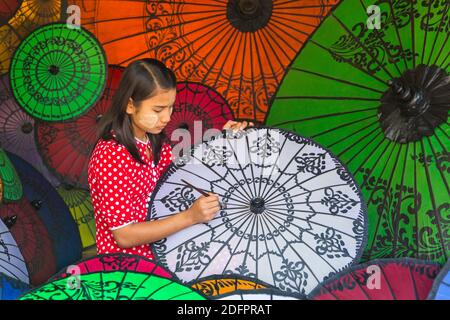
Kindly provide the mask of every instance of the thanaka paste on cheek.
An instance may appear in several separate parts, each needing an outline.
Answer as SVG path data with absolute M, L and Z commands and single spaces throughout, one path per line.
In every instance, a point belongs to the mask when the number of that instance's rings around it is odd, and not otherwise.
M 151 130 L 151 129 L 155 128 L 158 121 L 158 116 L 155 114 L 149 113 L 151 114 L 143 114 L 138 117 L 137 117 L 136 121 L 138 124 L 140 126 L 146 130 L 147 131 Z

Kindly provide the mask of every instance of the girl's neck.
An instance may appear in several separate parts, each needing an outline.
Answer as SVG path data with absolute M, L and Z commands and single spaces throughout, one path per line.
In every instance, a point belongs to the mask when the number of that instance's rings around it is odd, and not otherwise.
M 147 135 L 146 134 L 144 138 L 140 138 L 135 136 L 135 140 L 136 139 L 142 142 L 143 143 L 148 143 L 149 140 Z
M 136 138 L 141 141 L 146 142 L 148 141 L 148 137 L 145 131 L 139 129 L 133 126 L 133 130 L 135 138 Z

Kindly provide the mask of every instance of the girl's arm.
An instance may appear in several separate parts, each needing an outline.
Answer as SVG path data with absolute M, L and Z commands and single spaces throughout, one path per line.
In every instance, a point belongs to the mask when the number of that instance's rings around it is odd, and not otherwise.
M 211 220 L 220 209 L 219 200 L 216 195 L 210 193 L 210 197 L 200 196 L 194 203 L 192 207 L 173 216 L 164 219 L 139 223 L 130 224 L 122 228 L 116 229 L 112 231 L 113 236 L 120 248 L 129 248 L 158 241 L 186 228 L 198 223 L 205 223 Z M 253 126 L 253 122 L 247 123 L 246 121 L 240 122 L 230 120 L 224 125 L 223 129 L 231 129 L 234 131 L 242 130 L 249 126 Z M 126 181 L 123 181 L 122 188 L 127 190 Z M 105 209 L 108 212 L 113 210 L 107 206 Z M 114 202 L 119 200 L 117 198 L 121 196 L 117 195 L 116 199 L 110 200 Z M 122 174 L 126 175 L 125 168 L 119 168 L 119 170 L 125 170 Z M 101 184 L 106 186 L 106 181 Z M 120 179 L 117 173 L 114 175 Z M 120 166 L 119 162 L 116 164 Z
M 139 223 L 131 224 L 119 229 L 112 231 L 115 240 L 120 248 L 124 249 L 151 243 L 155 242 L 167 237 L 172 234 L 198 223 L 204 223 L 210 221 L 220 209 L 219 198 L 211 192 L 209 197 L 202 196 L 198 198 L 190 208 L 175 215 L 164 219 Z

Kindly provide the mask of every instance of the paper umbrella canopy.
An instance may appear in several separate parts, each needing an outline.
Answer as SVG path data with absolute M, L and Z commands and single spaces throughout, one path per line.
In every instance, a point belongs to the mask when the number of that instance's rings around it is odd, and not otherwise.
M 30 286 L 18 280 L 5 276 L 4 274 L 0 273 L 0 300 L 15 300 L 25 293 L 30 290 Z
M 61 268 L 70 264 L 80 259 L 82 249 L 80 235 L 76 224 L 66 204 L 51 184 L 33 166 L 14 154 L 7 152 L 9 158 L 17 171 L 23 186 L 25 196 L 34 208 L 42 222 L 44 223 L 50 237 L 53 250 L 56 260 L 56 271 Z
M 173 278 L 173 274 L 164 269 L 153 261 L 137 255 L 133 255 L 118 253 L 97 255 L 95 257 L 82 260 L 69 266 L 53 277 L 54 280 L 69 277 L 74 274 L 86 274 L 98 272 L 117 271 L 131 271 L 150 274 L 169 279 Z
M 7 73 L 10 68 L 11 58 L 23 39 L 30 33 L 39 26 L 59 21 L 61 18 L 61 0 L 50 0 L 46 1 L 38 0 L 2 0 L 0 3 L 0 75 Z
M 231 293 L 238 291 L 254 291 L 262 289 L 271 288 L 271 286 L 264 283 L 253 278 L 243 276 L 235 275 L 228 275 L 224 276 L 218 275 L 203 278 L 193 283 L 188 283 L 191 287 L 199 291 L 204 295 L 208 297 L 213 297 L 226 294 Z
M 10 88 L 9 78 L 6 74 L 0 77 L 0 144 L 2 148 L 19 156 L 28 162 L 33 164 L 36 169 L 43 174 L 48 181 L 54 186 L 59 185 L 59 181 L 54 175 L 50 173 L 37 149 L 37 142 L 35 138 L 35 120 L 28 114 L 24 111 L 22 107 L 18 104 L 13 95 Z
M 263 289 L 259 290 L 251 290 L 253 291 L 245 290 L 238 290 L 225 294 L 212 297 L 213 300 L 272 300 L 301 300 L 306 299 L 302 296 L 297 296 L 288 294 L 284 292 L 280 292 L 279 290 L 267 289 Z
M 214 89 L 229 102 L 235 118 L 245 118 L 262 121 L 269 102 L 281 80 L 285 71 L 307 39 L 338 0 L 280 0 L 264 1 L 247 0 L 213 1 L 205 0 L 189 1 L 185 0 L 149 2 L 129 0 L 74 0 L 70 3 L 81 7 L 81 25 L 93 33 L 102 45 L 106 53 L 109 63 L 125 66 L 134 60 L 146 57 L 155 58 L 165 63 L 176 75 L 178 81 L 190 81 L 204 84 Z
M 123 72 L 123 68 L 109 65 L 108 70 L 105 89 L 97 102 L 82 115 L 69 121 L 59 122 L 37 121 L 35 127 L 35 139 L 38 151 L 44 163 L 55 176 L 64 184 L 70 186 L 88 190 L 88 166 L 91 152 L 98 140 L 97 133 L 98 122 L 111 106 L 113 97 L 118 87 Z
M 365 239 L 366 211 L 360 197 L 360 193 L 352 177 L 336 158 L 314 142 L 287 131 L 268 128 L 249 128 L 236 134 L 226 130 L 191 149 L 191 154 L 180 158 L 171 164 L 153 192 L 149 208 L 149 219 L 162 219 L 173 215 L 191 206 L 201 194 L 181 181 L 184 180 L 197 188 L 217 193 L 224 208 L 209 222 L 192 226 L 154 244 L 153 249 L 157 260 L 174 273 L 183 281 L 192 282 L 211 275 L 223 275 L 234 274 L 252 277 L 287 292 L 306 294 L 327 276 L 353 264 L 361 255 Z
M 54 23 L 40 27 L 23 40 L 17 49 L 12 60 L 10 74 L 11 88 L 16 99 L 26 112 L 35 118 L 47 121 L 62 121 L 75 118 L 88 111 L 90 107 L 94 105 L 101 95 L 106 81 L 106 60 L 101 47 L 93 36 L 83 28 L 70 28 L 64 23 Z
M 205 277 L 194 283 L 189 285 L 193 288 L 199 291 L 209 299 L 212 300 L 294 300 L 305 299 L 305 296 L 299 295 L 287 294 L 275 288 L 256 279 L 239 275 L 215 275 L 213 276 Z
M 13 201 L 17 201 L 22 198 L 23 194 L 23 187 L 18 174 L 14 166 L 11 162 L 8 155 L 4 150 L 0 148 L 0 174 L 1 186 L 0 190 L 1 192 L 0 196 L 0 200 Z
M 95 247 L 96 241 L 96 229 L 94 211 L 89 191 L 83 189 L 73 188 L 72 186 L 61 184 L 56 190 L 63 200 L 69 209 L 73 218 L 73 219 L 78 227 L 83 249 Z
M 450 259 L 442 269 L 439 274 L 436 278 L 430 293 L 428 297 L 428 299 L 433 300 L 450 300 Z
M 189 140 L 187 136 L 181 143 L 186 143 L 186 147 L 190 147 L 193 144 L 199 143 L 205 135 L 208 129 L 214 128 L 220 131 L 228 120 L 233 120 L 232 113 L 226 100 L 214 90 L 204 85 L 199 83 L 182 82 L 177 84 L 176 90 L 177 94 L 170 120 L 164 130 L 167 136 L 172 138 L 173 142 L 177 142 L 177 129 L 183 129 L 188 131 L 190 135 Z
M 204 297 L 190 288 L 182 285 L 169 279 L 157 276 L 153 274 L 140 273 L 129 271 L 113 271 L 111 272 L 99 272 L 79 275 L 70 279 L 65 278 L 53 281 L 46 284 L 27 293 L 20 298 L 22 300 L 205 300 Z
M 1 22 L 6 21 L 13 16 L 16 11 L 20 6 L 20 1 L 16 0 L 1 0 L 0 3 L 0 20 Z
M 449 1 L 407 1 L 343 0 L 332 11 L 304 46 L 290 67 L 276 94 L 266 119 L 266 125 L 288 129 L 313 139 L 333 151 L 355 176 L 368 206 L 369 229 L 368 244 L 363 257 L 364 261 L 389 257 L 408 257 L 429 260 L 444 264 L 450 256 L 449 181 L 449 134 L 448 115 L 450 107 L 450 88 Z M 380 28 L 373 24 L 375 20 L 368 19 L 367 10 L 373 4 L 380 12 Z
M 41 219 L 37 210 L 33 206 L 25 195 L 20 201 L 0 204 L 0 219 L 3 221 L 16 242 L 26 264 L 30 280 L 30 285 L 39 285 L 45 282 L 57 271 L 54 247 L 47 228 L 45 224 Z
M 0 218 L 0 274 L 3 274 L 9 278 L 22 282 L 26 284 L 30 284 L 29 275 L 25 261 L 24 257 L 22 255 L 16 242 L 13 237 L 8 228 Z
M 351 268 L 333 277 L 322 283 L 310 294 L 309 298 L 316 300 L 425 300 L 440 269 L 439 264 L 413 259 L 403 258 L 405 259 L 384 259 L 376 260 L 360 265 Z

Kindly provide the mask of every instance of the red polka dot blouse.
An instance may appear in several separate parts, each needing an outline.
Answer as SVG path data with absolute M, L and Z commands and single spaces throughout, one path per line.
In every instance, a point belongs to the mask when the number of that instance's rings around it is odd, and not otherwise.
M 146 148 L 150 148 L 150 142 L 146 143 L 136 138 L 136 145 L 143 160 L 147 165 L 143 165 L 134 160 L 125 147 L 113 139 L 106 141 L 102 139 L 98 142 L 92 154 L 88 168 L 88 180 L 96 224 L 96 242 L 98 254 L 116 253 L 120 252 L 139 255 L 153 260 L 153 255 L 150 248 L 150 244 L 143 245 L 127 249 L 121 249 L 112 235 L 112 231 L 126 226 L 132 223 L 137 223 L 146 221 L 148 202 L 158 180 L 170 163 L 172 158 L 172 151 L 169 144 L 163 144 L 159 163 L 155 167 L 152 157 L 149 159 L 146 154 Z

